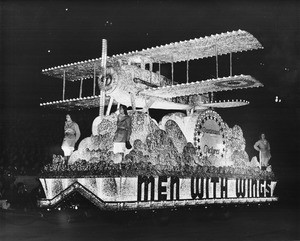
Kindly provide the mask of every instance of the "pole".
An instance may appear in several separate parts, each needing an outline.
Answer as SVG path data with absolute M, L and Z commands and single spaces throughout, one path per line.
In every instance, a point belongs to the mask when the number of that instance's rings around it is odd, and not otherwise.
M 101 118 L 102 119 L 104 115 L 105 101 L 105 95 L 106 77 L 106 67 L 107 49 L 107 41 L 108 40 L 104 39 L 102 41 L 102 52 L 101 65 L 103 72 L 102 74 L 103 78 L 103 82 L 102 87 L 100 91 L 100 96 L 99 111 L 99 115 Z

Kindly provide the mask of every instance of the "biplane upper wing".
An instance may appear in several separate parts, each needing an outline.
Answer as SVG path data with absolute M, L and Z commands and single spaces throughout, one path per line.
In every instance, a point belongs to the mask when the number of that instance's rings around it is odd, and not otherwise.
M 249 75 L 237 75 L 235 76 L 231 76 L 222 78 L 212 79 L 207 80 L 188 83 L 180 84 L 169 86 L 159 87 L 146 89 L 139 93 L 142 95 L 157 97 L 165 98 L 169 98 L 192 95 L 203 94 L 211 92 L 227 91 L 237 89 L 260 87 L 264 85 Z
M 221 55 L 263 48 L 259 41 L 252 35 L 246 31 L 239 30 L 194 39 L 172 43 L 155 47 L 144 49 L 140 51 L 135 51 L 122 54 L 118 54 L 107 58 L 107 67 L 112 67 L 117 63 L 121 63 L 126 64 L 135 59 L 140 59 L 145 63 L 174 63 L 183 61 L 200 59 L 215 56 L 216 54 Z M 73 81 L 84 79 L 93 78 L 94 76 L 98 76 L 101 71 L 101 58 L 98 58 L 64 65 L 42 70 L 43 74 L 61 79 L 65 77 L 66 80 Z

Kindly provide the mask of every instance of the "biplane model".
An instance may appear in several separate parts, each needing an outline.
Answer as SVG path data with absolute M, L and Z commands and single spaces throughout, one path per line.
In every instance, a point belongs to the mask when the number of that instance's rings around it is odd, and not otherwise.
M 69 109 L 76 108 L 89 108 L 102 106 L 104 114 L 104 105 L 108 106 L 106 114 L 109 115 L 112 104 L 122 104 L 136 108 L 142 108 L 146 111 L 150 108 L 159 109 L 182 110 L 191 111 L 199 109 L 206 109 L 210 107 L 219 108 L 233 107 L 246 105 L 250 102 L 244 100 L 222 101 L 214 101 L 213 96 L 214 92 L 233 90 L 237 89 L 259 87 L 263 85 L 250 75 L 232 75 L 232 53 L 264 48 L 254 36 L 244 30 L 239 30 L 193 39 L 186 41 L 182 41 L 136 51 L 111 56 L 107 56 L 107 42 L 103 39 L 102 54 L 101 58 L 93 59 L 64 65 L 42 70 L 43 74 L 64 80 L 63 81 L 63 89 L 62 100 L 48 102 L 39 104 L 42 106 L 46 106 Z M 216 62 L 216 78 L 198 81 L 189 81 L 189 61 L 201 59 L 215 56 Z M 186 61 L 187 73 L 186 83 L 178 84 L 174 82 L 174 63 Z M 230 56 L 230 76 L 226 77 L 218 77 L 218 56 L 227 54 Z M 66 81 L 80 81 L 79 98 L 65 99 L 65 85 Z M 93 95 L 86 97 L 82 97 L 82 89 L 83 81 L 87 79 L 93 80 Z M 171 64 L 171 80 L 161 74 L 161 64 Z M 95 95 L 96 81 L 101 91 L 100 95 Z M 158 71 L 153 72 L 153 64 L 158 64 Z

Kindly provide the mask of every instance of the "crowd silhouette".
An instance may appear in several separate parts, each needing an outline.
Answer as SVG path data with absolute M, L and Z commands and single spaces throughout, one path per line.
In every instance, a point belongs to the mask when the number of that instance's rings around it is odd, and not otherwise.
M 33 189 L 26 187 L 26 183 L 18 182 L 17 176 L 30 176 L 37 180 L 42 168 L 47 164 L 52 162 L 53 154 L 59 155 L 63 155 L 61 148 L 61 144 L 64 134 L 63 130 L 65 118 L 65 112 L 57 112 L 46 110 L 41 111 L 23 110 L 4 112 L 1 116 L 0 131 L 1 135 L 0 162 L 0 200 L 7 199 L 13 208 L 29 208 L 35 206 L 35 200 L 42 191 L 41 185 Z M 75 115 L 75 119 L 80 126 L 82 123 L 83 138 L 91 134 L 91 123 L 85 122 L 92 122 L 92 117 L 90 118 L 86 115 Z

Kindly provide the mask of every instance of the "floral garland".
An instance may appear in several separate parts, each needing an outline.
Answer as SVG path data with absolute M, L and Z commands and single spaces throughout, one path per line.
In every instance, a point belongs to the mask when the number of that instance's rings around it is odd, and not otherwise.
M 275 180 L 275 174 L 271 171 L 260 170 L 259 168 L 247 168 L 219 167 L 211 166 L 189 165 L 188 164 L 171 167 L 158 165 L 154 165 L 149 162 L 140 162 L 136 163 L 132 162 L 125 162 L 118 164 L 113 163 L 113 161 L 108 162 L 104 161 L 89 163 L 84 160 L 80 160 L 71 165 L 66 166 L 61 162 L 46 165 L 41 172 L 40 177 L 49 178 L 58 177 L 87 177 L 91 176 L 108 177 L 132 177 L 141 175 L 148 176 L 176 176 L 180 178 L 184 178 L 193 176 L 196 177 L 212 178 L 210 177 L 229 178 L 254 179 Z

